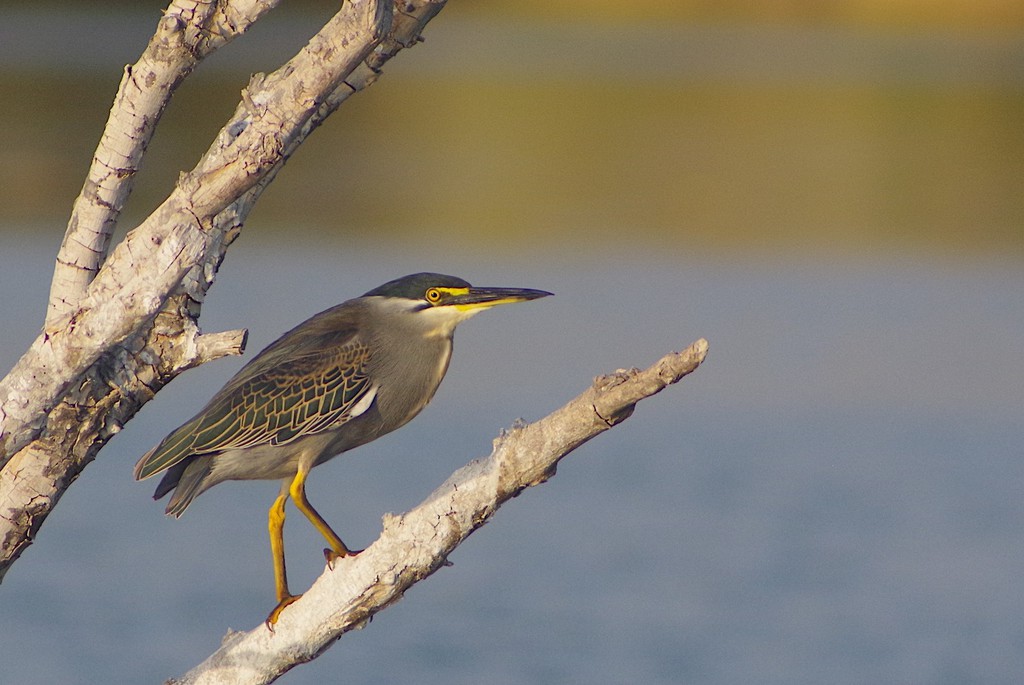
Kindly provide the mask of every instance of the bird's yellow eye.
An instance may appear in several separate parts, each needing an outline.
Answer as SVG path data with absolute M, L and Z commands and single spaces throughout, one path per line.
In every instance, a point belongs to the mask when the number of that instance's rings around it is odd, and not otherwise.
M 430 303 L 435 304 L 440 301 L 442 295 L 441 291 L 436 288 L 431 288 L 426 291 L 425 296 L 426 300 Z

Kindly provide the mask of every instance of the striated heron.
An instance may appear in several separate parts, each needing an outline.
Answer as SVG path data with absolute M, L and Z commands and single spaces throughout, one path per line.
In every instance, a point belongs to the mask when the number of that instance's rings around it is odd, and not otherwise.
M 277 604 L 266 620 L 271 627 L 285 608 L 299 597 L 288 590 L 283 547 L 284 506 L 289 498 L 331 545 L 323 551 L 328 561 L 354 554 L 309 503 L 304 486 L 311 469 L 339 454 L 369 442 L 408 423 L 430 401 L 448 368 L 455 325 L 480 311 L 498 305 L 536 299 L 552 293 L 533 289 L 474 287 L 460 278 L 432 273 L 420 273 L 399 278 L 316 315 L 284 334 L 249 362 L 194 417 L 171 433 L 138 461 L 133 474 L 139 480 L 164 472 L 153 499 L 173 493 L 165 512 L 178 518 L 198 495 L 224 480 L 282 479 L 281 491 L 269 510 L 269 533 L 274 566 Z

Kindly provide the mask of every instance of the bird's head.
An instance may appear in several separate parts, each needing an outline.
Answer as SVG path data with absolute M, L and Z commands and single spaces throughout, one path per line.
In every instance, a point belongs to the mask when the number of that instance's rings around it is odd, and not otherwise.
M 499 305 L 527 301 L 551 295 L 550 292 L 532 289 L 496 287 L 474 287 L 461 278 L 435 273 L 418 273 L 392 280 L 366 293 L 365 298 L 380 298 L 379 303 L 392 306 L 416 315 L 417 319 L 427 322 L 441 333 L 450 333 L 458 323 L 483 310 Z

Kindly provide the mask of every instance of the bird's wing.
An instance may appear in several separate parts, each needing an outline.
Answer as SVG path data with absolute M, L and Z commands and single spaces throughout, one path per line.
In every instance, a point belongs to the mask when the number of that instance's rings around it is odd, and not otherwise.
M 376 388 L 367 375 L 366 366 L 369 356 L 369 347 L 357 339 L 350 339 L 346 344 L 293 357 L 282 363 L 257 370 L 247 378 L 232 380 L 198 415 L 175 431 L 138 462 L 135 471 L 136 478 L 141 479 L 170 467 L 189 456 L 257 446 L 285 444 L 302 436 L 316 433 L 339 426 L 366 411 L 376 395 Z

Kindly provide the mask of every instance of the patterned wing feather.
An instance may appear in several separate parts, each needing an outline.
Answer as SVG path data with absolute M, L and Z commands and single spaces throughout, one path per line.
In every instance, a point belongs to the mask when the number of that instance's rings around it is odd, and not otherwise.
M 358 404 L 372 392 L 370 379 L 365 375 L 370 348 L 358 340 L 351 339 L 346 344 L 293 357 L 276 365 L 259 368 L 247 377 L 235 379 L 216 395 L 202 412 L 171 434 L 152 451 L 142 458 L 136 468 L 136 478 L 144 478 L 166 469 L 190 456 L 267 444 L 282 445 L 301 437 L 338 427 L 353 417 L 353 408 L 358 412 L 366 406 Z

